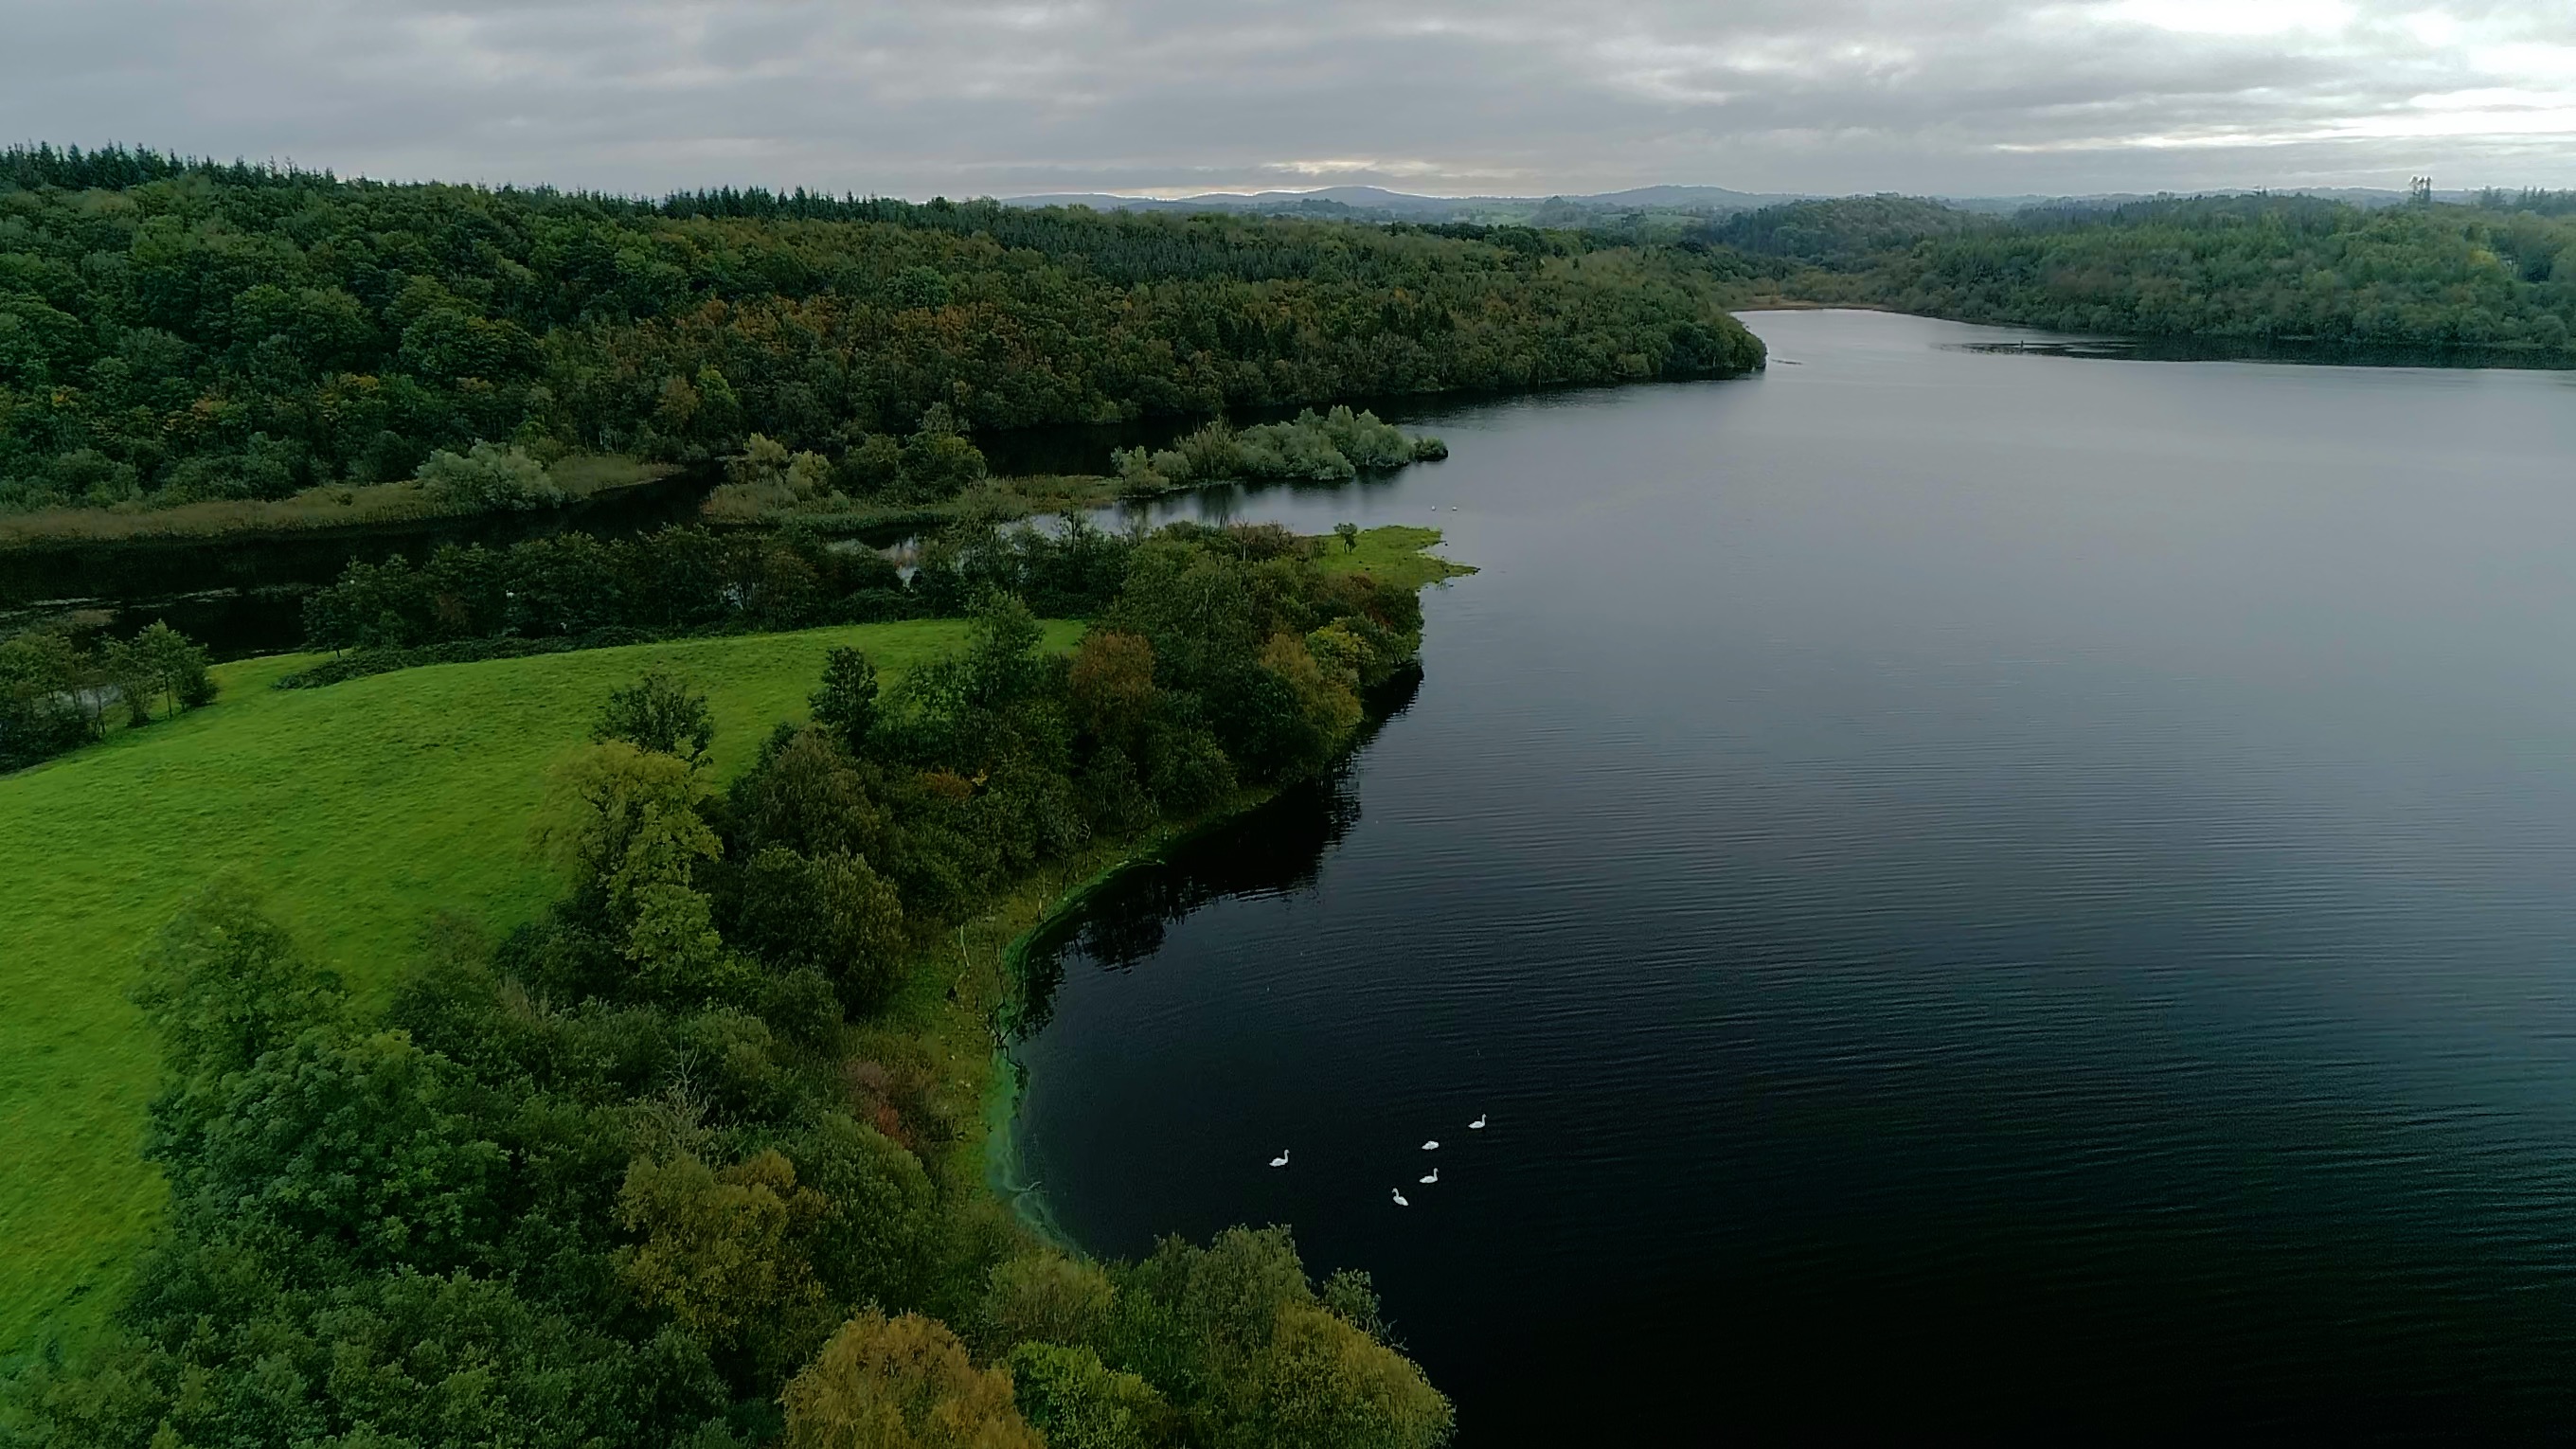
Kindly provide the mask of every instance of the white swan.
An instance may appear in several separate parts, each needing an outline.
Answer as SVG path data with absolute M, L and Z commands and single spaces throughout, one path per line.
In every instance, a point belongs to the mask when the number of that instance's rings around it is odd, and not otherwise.
M 1440 1143 L 1436 1140 L 1426 1140 L 1422 1145 L 1422 1151 L 1436 1150 L 1440 1147 Z
M 1420 1178 L 1419 1182 L 1426 1185 L 1437 1183 L 1439 1175 L 1438 1170 L 1434 1169 L 1431 1173 Z
M 1281 1153 L 1270 1161 L 1268 1165 L 1273 1168 L 1283 1168 L 1289 1164 L 1289 1149 L 1283 1149 Z
M 1409 1207 L 1409 1202 L 1398 1188 L 1393 1191 L 1393 1204 L 1400 1207 Z
M 1468 1124 L 1469 1130 L 1482 1130 L 1487 1124 L 1487 1116 L 1481 1113 L 1477 1118 Z

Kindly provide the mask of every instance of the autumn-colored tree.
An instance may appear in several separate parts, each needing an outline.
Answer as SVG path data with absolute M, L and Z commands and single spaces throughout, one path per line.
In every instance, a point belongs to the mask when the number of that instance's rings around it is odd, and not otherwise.
M 1349 682 L 1327 674 L 1302 637 L 1282 631 L 1271 636 L 1259 657 L 1262 667 L 1288 684 L 1315 735 L 1331 747 L 1348 739 L 1361 720 L 1363 710 Z
M 787 1449 L 1045 1449 L 1045 1441 L 1024 1421 L 1015 1405 L 1010 1375 L 999 1369 L 977 1369 L 957 1336 L 935 1321 L 911 1313 L 891 1318 L 873 1311 L 851 1318 L 784 1391 Z
M 1055 1252 L 1043 1252 L 1010 1259 L 996 1266 L 990 1274 L 982 1313 L 985 1335 L 997 1348 L 1028 1341 L 1073 1345 L 1097 1344 L 1107 1329 L 1113 1294 L 1111 1282 L 1101 1268 Z
M 1077 720 L 1102 740 L 1125 747 L 1134 739 L 1155 699 L 1154 656 L 1150 643 L 1140 635 L 1113 630 L 1097 630 L 1087 634 L 1076 652 L 1070 675 L 1070 687 Z
M 1232 1449 L 1432 1449 L 1447 1442 L 1455 1424 L 1453 1406 L 1424 1379 L 1418 1367 L 1345 1320 L 1319 1306 L 1291 1305 L 1280 1308 L 1270 1341 L 1231 1388 L 1236 1410 L 1224 1442 Z

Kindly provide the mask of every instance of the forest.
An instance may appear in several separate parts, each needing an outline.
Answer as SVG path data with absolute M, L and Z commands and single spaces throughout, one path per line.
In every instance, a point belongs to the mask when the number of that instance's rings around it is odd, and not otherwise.
M 1761 346 L 1726 314 L 1707 270 L 1677 252 L 1585 258 L 1589 243 L 1527 228 L 1368 226 L 1249 216 L 1169 216 L 726 191 L 645 200 L 552 191 L 370 182 L 287 168 L 203 163 L 119 148 L 86 152 L 35 146 L 0 151 L 0 510 L 261 500 L 409 480 L 437 455 L 516 447 L 541 466 L 568 455 L 622 455 L 682 464 L 738 455 L 754 433 L 884 486 L 908 472 L 916 489 L 958 481 L 936 440 L 1004 429 L 1305 405 L 1367 397 L 1737 374 L 1761 365 Z
M 2166 198 L 2114 205 L 2056 204 L 1997 218 L 1897 196 L 1793 203 L 1695 226 L 1673 244 L 1704 256 L 1744 300 L 1865 304 L 1939 317 L 2121 335 L 2268 339 L 2523 351 L 2538 358 L 2565 357 L 2576 343 L 2576 219 L 2560 193 L 2496 193 L 2468 205 L 2422 204 L 2376 208 L 2286 194 Z
M 436 923 L 390 993 L 362 996 L 317 963 L 244 881 L 218 881 L 149 944 L 134 999 L 160 1040 L 163 1075 L 146 1148 L 170 1181 L 170 1213 L 106 1340 L 72 1363 L 31 1368 L 0 1415 L 0 1437 L 40 1445 L 208 1444 L 718 1446 L 1435 1446 L 1449 1435 L 1450 1405 L 1394 1347 L 1365 1274 L 1311 1276 L 1284 1229 L 1237 1230 L 1125 1264 L 1078 1260 L 1034 1237 L 984 1185 L 979 1141 L 990 983 L 947 949 L 947 932 L 1032 875 L 1327 767 L 1357 735 L 1372 691 L 1414 667 L 1422 616 L 1410 583 L 1347 566 L 1358 540 L 1304 540 L 1274 526 L 1174 527 L 1146 538 L 970 541 L 925 565 L 969 617 L 968 646 L 885 683 L 863 651 L 835 649 L 814 681 L 809 721 L 779 723 L 749 769 L 720 787 L 706 764 L 715 728 L 706 697 L 683 675 L 651 670 L 601 698 L 590 745 L 560 759 L 529 839 L 562 886 L 550 913 L 494 940 L 459 915 Z M 1093 618 L 1071 654 L 1048 651 L 1023 593 Z

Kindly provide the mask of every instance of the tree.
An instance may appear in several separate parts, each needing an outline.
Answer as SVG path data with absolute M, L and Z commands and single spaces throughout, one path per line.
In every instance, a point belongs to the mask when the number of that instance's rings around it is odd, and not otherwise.
M 1045 1449 L 1045 1441 L 1026 1424 L 1015 1406 L 1010 1375 L 1001 1369 L 977 1369 L 955 1334 L 933 1320 L 910 1314 L 891 1318 L 871 1310 L 849 1320 L 784 1392 L 787 1449 Z
M 1104 1359 L 1109 1366 L 1137 1373 L 1206 1428 L 1209 1442 L 1240 1449 L 1432 1449 L 1448 1439 L 1452 1409 L 1406 1358 L 1381 1344 L 1353 1316 L 1375 1320 L 1374 1296 L 1357 1280 L 1337 1277 L 1320 1300 L 1285 1229 L 1235 1229 L 1220 1234 L 1204 1249 L 1168 1238 L 1150 1258 L 1118 1272 Z
M 989 710 L 1011 704 L 1027 694 L 1035 682 L 1043 630 L 1022 600 L 1015 596 L 996 593 L 981 599 L 970 614 L 968 651 L 966 655 L 968 703 Z
M 901 485 L 907 501 L 932 502 L 950 498 L 987 474 L 986 458 L 960 431 L 952 410 L 944 403 L 935 404 L 923 414 L 918 430 L 904 443 L 901 455 Z
M 1099 1267 L 1050 1250 L 1014 1258 L 995 1266 L 989 1275 L 981 1315 L 995 1349 L 1032 1340 L 1079 1346 L 1099 1342 L 1108 1329 L 1114 1292 L 1110 1278 Z
M 245 1069 L 265 1053 L 289 1044 L 309 1028 L 338 1020 L 347 1000 L 337 976 L 313 964 L 269 914 L 263 897 L 238 878 L 224 877 L 197 892 L 163 930 L 147 955 L 132 997 L 160 1038 L 163 1067 L 174 1079 L 215 1078 Z
M 16 768 L 62 753 L 95 736 L 97 723 L 87 702 L 95 697 L 96 666 L 64 636 L 46 631 L 0 642 L 0 769 Z
M 893 828 L 889 811 L 874 798 L 869 782 L 833 737 L 817 726 L 774 737 L 760 764 L 734 784 L 731 794 L 734 818 L 745 842 L 755 847 L 780 846 L 810 857 L 846 854 L 882 860 Z
M 1076 651 L 1068 682 L 1077 720 L 1103 742 L 1130 748 L 1155 702 L 1154 655 L 1151 644 L 1140 635 L 1109 629 L 1096 629 L 1087 634 Z
M 714 923 L 713 900 L 690 883 L 696 866 L 721 858 L 721 841 L 691 806 L 657 802 L 644 805 L 616 868 L 603 881 L 605 902 L 611 918 L 625 927 L 624 957 L 636 968 L 638 983 L 652 996 L 669 1002 L 693 1004 L 714 997 L 722 987 L 747 985 L 748 970 L 728 958 Z
M 1165 1442 L 1175 1416 L 1161 1395 L 1137 1375 L 1107 1369 L 1092 1348 L 1030 1341 L 1017 1346 L 1007 1358 L 1017 1404 L 1030 1425 L 1042 1434 L 1048 1449 L 1144 1449 Z
M 902 942 L 903 912 L 896 892 L 861 858 L 841 852 L 812 859 L 780 846 L 761 849 L 743 865 L 728 911 L 734 941 L 778 971 L 817 970 L 831 981 L 846 1010 L 862 1015 L 880 1006 L 893 985 Z
M 1236 1404 L 1225 1443 L 1247 1449 L 1435 1449 L 1450 1439 L 1455 1410 L 1413 1364 L 1339 1316 L 1314 1305 L 1282 1306 L 1268 1343 L 1232 1388 Z
M 538 850 L 582 888 L 603 889 L 610 875 L 628 864 L 630 848 L 649 817 L 676 820 L 676 812 L 693 812 L 699 796 L 698 781 L 687 763 L 667 753 L 650 753 L 625 740 L 609 740 L 560 763 L 549 776 L 545 803 L 531 828 L 531 840 Z
M 747 1352 L 776 1366 L 792 1363 L 811 1350 L 829 1324 L 827 1302 L 804 1251 L 804 1239 L 832 1208 L 821 1194 L 798 1184 L 793 1163 L 771 1149 L 719 1170 L 686 1153 L 660 1163 L 639 1159 L 631 1165 L 618 1198 L 618 1222 L 641 1239 L 618 1256 L 618 1275 L 640 1298 L 704 1337 L 720 1353 Z
M 836 647 L 829 652 L 820 687 L 809 700 L 815 722 L 835 737 L 853 757 L 865 754 L 868 736 L 876 722 L 879 687 L 875 668 L 864 653 L 854 648 Z
M 1361 721 L 1363 710 L 1349 682 L 1326 672 L 1303 638 L 1285 631 L 1272 635 L 1259 657 L 1262 669 L 1287 683 L 1322 749 L 1328 753 L 1348 739 Z M 1310 769 L 1321 764 L 1321 759 L 1299 762 Z
M 846 1305 L 871 1304 L 889 1312 L 922 1307 L 933 1292 L 940 1270 L 940 1236 L 950 1225 L 941 1215 L 938 1192 L 915 1154 L 875 1128 L 836 1110 L 787 1145 L 800 1181 L 825 1195 L 829 1207 L 812 1229 L 810 1258 L 815 1271 L 834 1300 Z
M 256 1242 L 282 1232 L 348 1256 L 365 1272 L 408 1267 L 441 1274 L 477 1259 L 503 1226 L 499 1189 L 508 1156 L 450 1104 L 459 1087 L 452 1063 L 419 1049 L 401 1032 L 384 1031 L 355 1035 L 317 1025 L 221 1082 L 195 1135 L 160 1137 L 157 1154 L 171 1167 L 174 1203 L 216 1237 Z
M 590 735 L 594 741 L 624 740 L 643 750 L 683 759 L 693 767 L 704 763 L 715 731 L 707 696 L 678 677 L 657 668 L 649 671 L 633 684 L 613 690 Z
M 1355 523 L 1346 521 L 1335 525 L 1333 531 L 1335 535 L 1343 543 L 1346 553 L 1355 552 L 1359 537 L 1360 530 Z
M 132 723 L 148 723 L 155 700 L 172 713 L 210 703 L 216 694 L 205 651 L 165 623 L 156 621 L 128 641 L 109 644 L 104 657 L 104 670 L 126 700 Z

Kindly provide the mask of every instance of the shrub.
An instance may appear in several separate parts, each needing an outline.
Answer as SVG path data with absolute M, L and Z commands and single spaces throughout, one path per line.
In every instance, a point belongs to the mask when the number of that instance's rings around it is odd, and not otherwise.
M 461 511 L 527 510 L 564 503 L 566 495 L 551 480 L 544 465 L 517 446 L 500 447 L 478 442 L 465 454 L 442 450 L 434 452 L 418 471 L 417 480 L 433 498 Z

